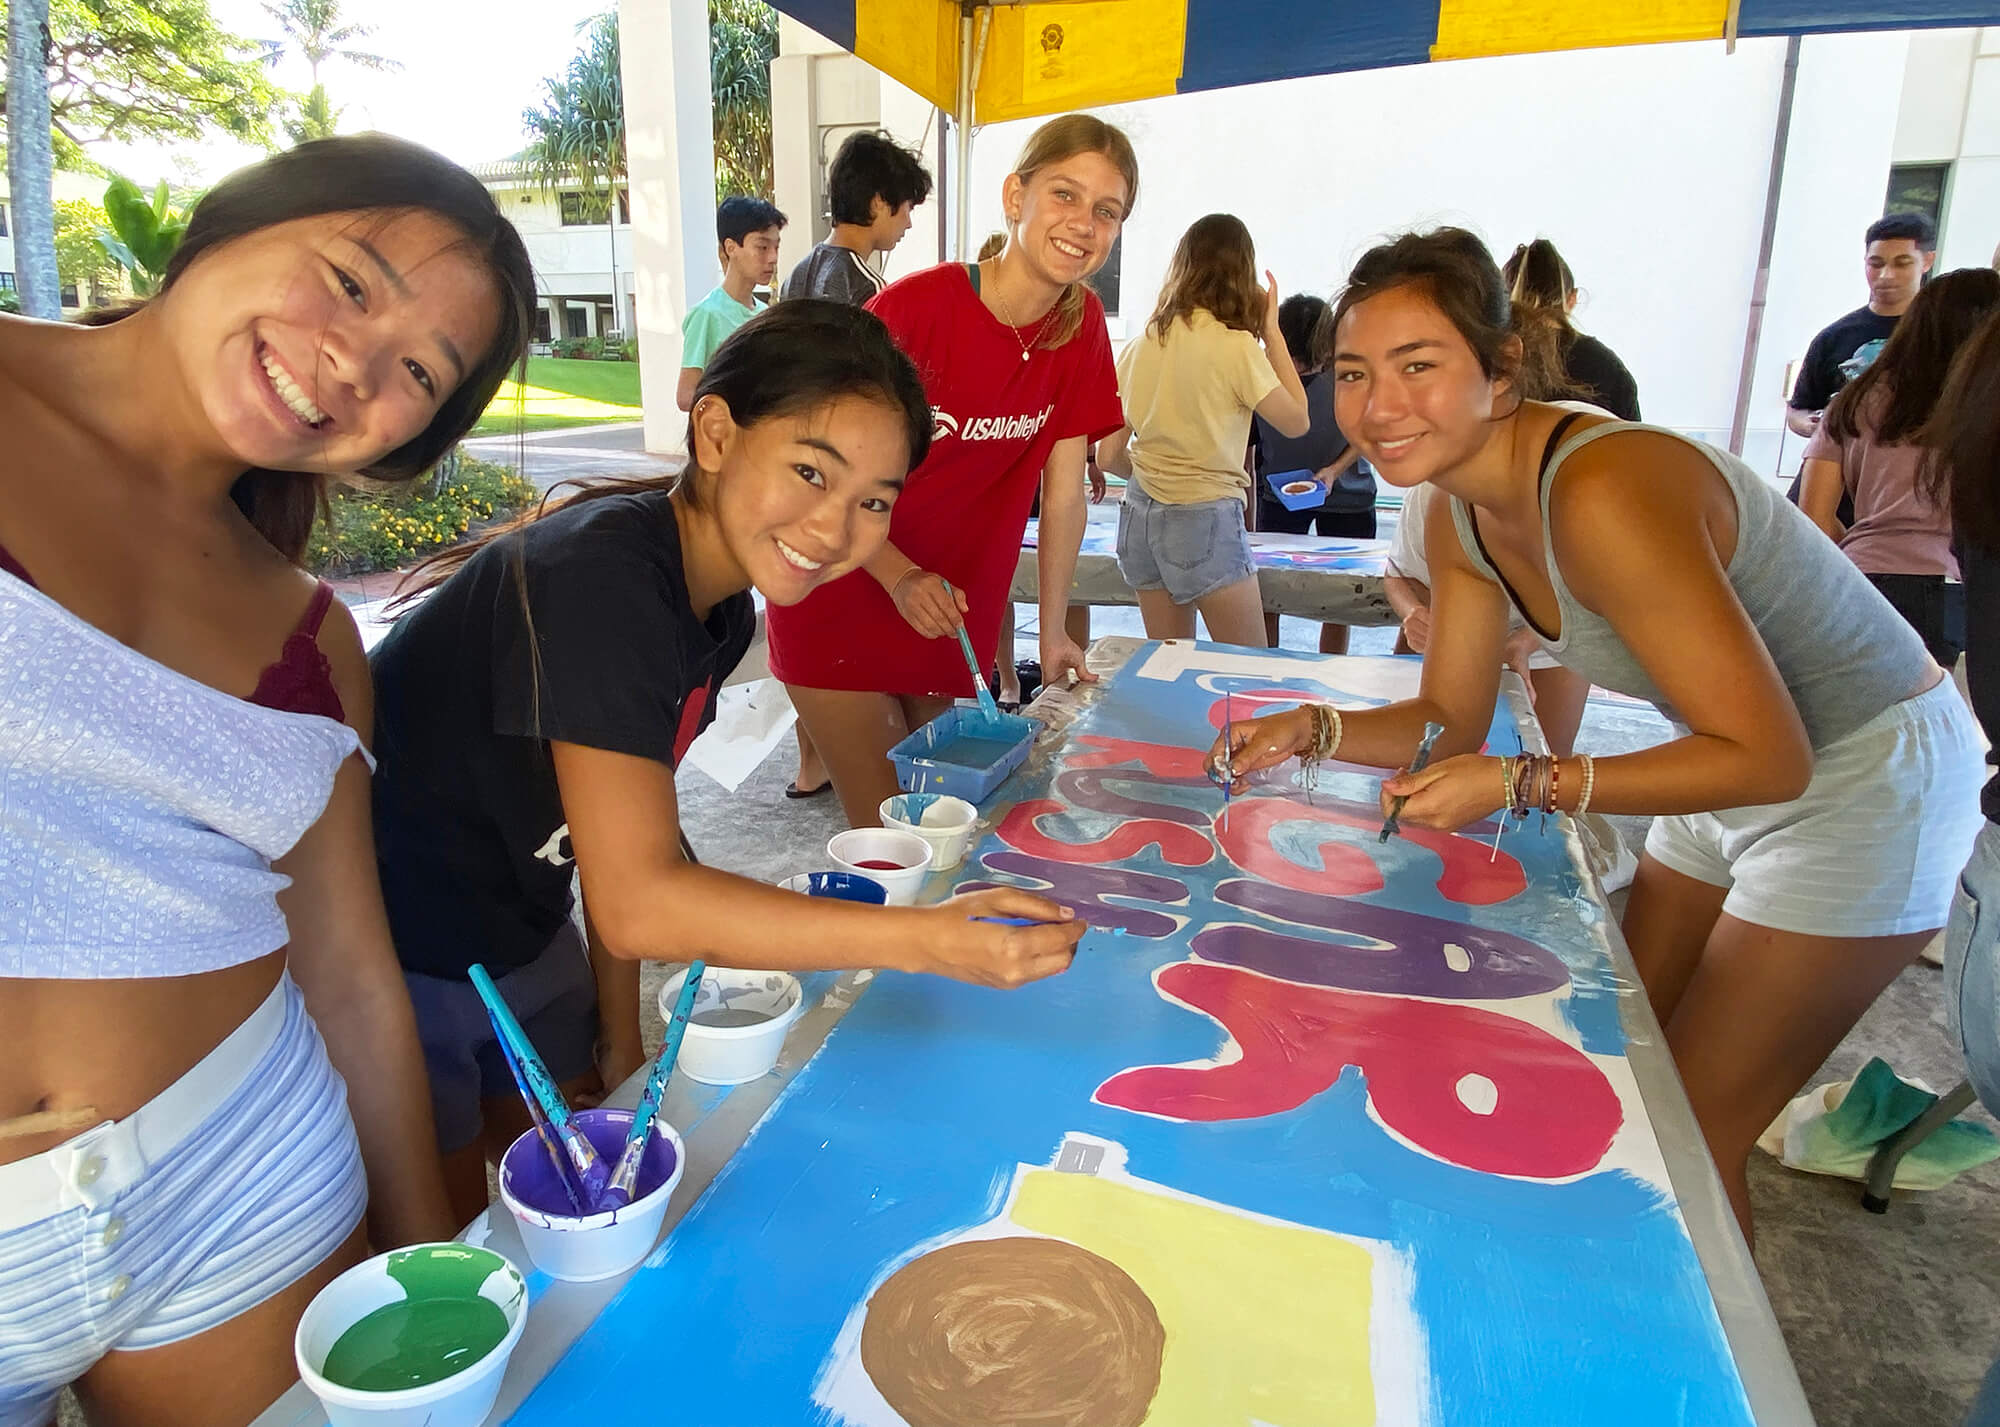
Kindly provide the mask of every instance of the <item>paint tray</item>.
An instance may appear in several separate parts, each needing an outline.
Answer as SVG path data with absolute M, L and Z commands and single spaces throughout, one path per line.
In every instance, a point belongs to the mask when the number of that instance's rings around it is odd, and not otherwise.
M 909 792 L 950 794 L 976 804 L 984 801 L 1024 760 L 1041 725 L 1037 720 L 1009 714 L 989 715 L 977 708 L 953 707 L 903 740 L 888 752 L 901 786 Z
M 1316 508 L 1323 504 L 1327 496 L 1327 486 L 1310 470 L 1296 470 L 1268 474 L 1266 481 L 1273 495 L 1286 509 L 1294 511 Z M 1284 487 L 1304 484 L 1308 489 L 1288 492 Z

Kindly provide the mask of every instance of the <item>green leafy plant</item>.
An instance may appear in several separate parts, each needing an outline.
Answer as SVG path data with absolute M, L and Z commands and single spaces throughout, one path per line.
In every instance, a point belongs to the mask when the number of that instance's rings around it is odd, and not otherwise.
M 305 552 L 307 567 L 317 573 L 359 573 L 398 568 L 455 544 L 482 525 L 517 514 L 540 498 L 540 491 L 511 468 L 458 453 L 447 458 L 434 478 L 367 490 L 341 488 L 330 495 L 331 519 L 322 518 L 316 525 Z
M 20 313 L 21 307 L 17 291 L 11 289 L 0 289 L 0 312 L 15 314 Z
M 105 191 L 104 208 L 110 227 L 98 237 L 105 252 L 128 272 L 135 292 L 143 297 L 156 291 L 171 258 L 186 233 L 188 211 L 172 207 L 169 185 L 162 179 L 149 200 L 131 180 L 117 176 Z

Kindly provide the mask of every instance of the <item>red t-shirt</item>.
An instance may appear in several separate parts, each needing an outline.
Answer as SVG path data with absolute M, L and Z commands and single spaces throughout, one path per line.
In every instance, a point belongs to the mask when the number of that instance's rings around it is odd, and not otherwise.
M 992 663 L 1030 507 L 1055 442 L 1080 436 L 1096 440 L 1124 424 L 1102 304 L 1088 293 L 1081 329 L 1059 349 L 1033 348 L 1024 363 L 1021 343 L 1032 342 L 1040 323 L 1015 332 L 992 315 L 974 292 L 965 266 L 951 262 L 894 282 L 866 304 L 886 325 L 920 372 L 933 413 L 932 447 L 893 508 L 890 540 L 922 569 L 943 575 L 968 598 L 967 630 L 983 668 Z M 924 639 L 907 623 L 873 575 L 857 570 L 817 590 L 798 605 L 766 610 L 771 669 L 782 681 L 802 687 L 968 697 L 973 685 L 955 638 Z

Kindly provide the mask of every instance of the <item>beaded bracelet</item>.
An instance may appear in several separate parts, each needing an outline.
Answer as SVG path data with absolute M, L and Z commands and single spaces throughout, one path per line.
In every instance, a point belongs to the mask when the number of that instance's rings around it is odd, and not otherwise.
M 1580 818 L 1587 811 L 1594 788 L 1594 758 L 1588 754 L 1582 754 L 1578 757 L 1582 767 L 1582 783 L 1580 795 L 1574 815 Z

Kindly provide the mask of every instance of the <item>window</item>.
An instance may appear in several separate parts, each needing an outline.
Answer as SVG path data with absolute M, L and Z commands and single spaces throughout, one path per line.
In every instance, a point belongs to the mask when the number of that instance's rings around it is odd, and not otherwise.
M 552 314 L 548 304 L 539 304 L 536 310 L 534 341 L 541 343 L 546 343 L 552 340 Z
M 73 282 L 66 282 L 61 284 L 60 293 L 60 304 L 64 307 L 80 307 L 80 299 L 78 285 Z
M 1103 267 L 1089 280 L 1089 284 L 1098 295 L 1108 315 L 1116 315 L 1119 311 L 1122 257 L 1122 242 L 1123 234 L 1122 229 L 1111 249 Z
M 15 290 L 16 286 L 15 274 L 10 271 L 0 272 L 0 290 Z
M 1883 213 L 1912 212 L 1925 214 L 1942 233 L 1945 199 L 1949 184 L 1951 164 L 1947 162 L 1892 165 Z
M 575 339 L 588 337 L 588 314 L 583 307 L 573 304 L 566 304 L 563 313 L 564 336 L 568 338 Z
M 5 237 L 9 235 L 8 216 L 8 211 L 6 203 L 0 203 L 0 237 Z
M 608 196 L 602 193 L 589 194 L 579 191 L 565 191 L 558 194 L 561 226 L 591 226 L 605 224 L 608 218 Z M 621 189 L 618 194 L 619 204 L 619 223 L 630 224 L 629 193 Z

